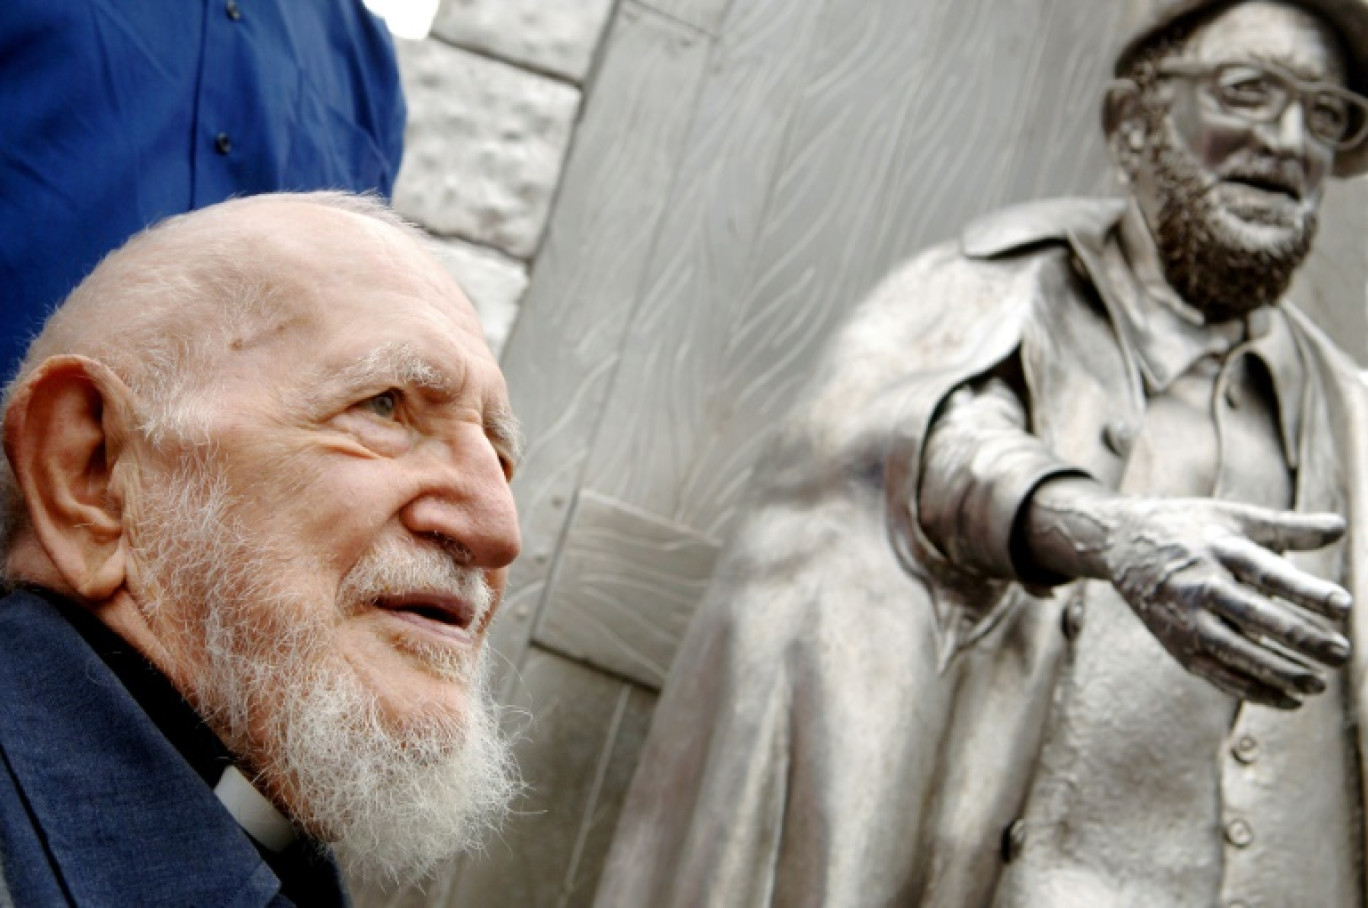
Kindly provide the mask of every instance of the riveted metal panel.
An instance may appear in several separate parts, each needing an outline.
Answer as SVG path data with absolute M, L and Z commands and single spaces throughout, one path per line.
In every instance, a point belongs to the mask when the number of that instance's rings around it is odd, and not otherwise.
M 718 543 L 683 526 L 629 507 L 586 489 L 579 494 L 574 515 L 560 551 L 546 608 L 533 639 L 537 644 L 634 681 L 653 690 L 659 689 L 687 625 L 703 594 L 719 550 Z

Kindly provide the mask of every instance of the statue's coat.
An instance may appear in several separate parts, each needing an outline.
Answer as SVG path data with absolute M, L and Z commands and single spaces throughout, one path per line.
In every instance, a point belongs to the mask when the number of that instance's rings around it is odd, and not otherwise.
M 1023 807 L 1050 714 L 1051 698 L 1067 644 L 1060 613 L 1083 583 L 1043 591 L 963 573 L 943 558 L 921 533 L 914 510 L 922 442 L 939 405 L 954 388 L 1017 356 L 1028 392 L 1033 431 L 1065 461 L 1114 486 L 1125 461 L 1103 438 L 1105 426 L 1138 426 L 1145 407 L 1140 376 L 1113 332 L 1099 255 L 1123 208 L 1112 201 L 1057 200 L 1004 211 L 968 228 L 959 241 L 928 250 L 885 280 L 842 332 L 761 467 L 765 483 L 741 521 L 671 670 L 599 890 L 599 908 L 792 905 L 827 906 L 922 905 L 960 908 L 991 903 L 1003 864 L 1006 831 Z M 1344 555 L 1345 582 L 1358 602 L 1368 602 L 1367 481 L 1348 486 L 1343 476 L 1367 477 L 1368 404 L 1356 367 L 1294 309 L 1285 306 L 1308 372 L 1297 494 L 1298 510 L 1338 510 L 1351 519 L 1345 550 L 1310 554 L 1303 566 L 1317 571 Z M 1355 712 L 1362 710 L 1368 618 L 1354 610 L 1349 690 Z

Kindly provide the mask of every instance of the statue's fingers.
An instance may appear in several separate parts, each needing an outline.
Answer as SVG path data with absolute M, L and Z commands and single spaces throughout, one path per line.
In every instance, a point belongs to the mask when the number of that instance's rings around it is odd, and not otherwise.
M 1323 692 L 1327 683 L 1322 674 L 1309 666 L 1258 644 L 1244 636 L 1212 614 L 1207 613 L 1199 617 L 1196 637 L 1201 651 L 1237 674 L 1246 676 L 1265 687 L 1280 691 L 1294 699 Z
M 1248 633 L 1260 634 L 1288 649 L 1329 667 L 1339 667 L 1349 659 L 1350 643 L 1344 636 L 1311 620 L 1291 607 L 1229 582 L 1212 583 L 1204 593 L 1205 607 Z
M 1273 551 L 1308 551 L 1323 547 L 1341 537 L 1347 527 L 1344 519 L 1336 514 L 1322 512 L 1307 514 L 1272 510 L 1245 505 L 1228 507 L 1229 512 L 1239 520 L 1243 532 L 1248 538 Z
M 1317 613 L 1341 622 L 1347 618 L 1352 605 L 1352 599 L 1347 591 L 1335 584 L 1303 572 L 1283 558 L 1249 541 L 1230 539 L 1217 544 L 1217 553 L 1223 565 L 1242 582 L 1270 595 L 1277 596 Z
M 1276 688 L 1271 687 L 1233 670 L 1211 657 L 1203 654 L 1197 654 L 1190 659 L 1186 666 L 1189 671 L 1227 693 L 1246 701 L 1281 709 L 1295 709 L 1302 705 L 1302 700 Z

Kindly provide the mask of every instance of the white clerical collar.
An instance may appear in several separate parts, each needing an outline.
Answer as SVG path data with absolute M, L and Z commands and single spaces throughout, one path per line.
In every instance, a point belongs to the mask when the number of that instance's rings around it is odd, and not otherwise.
M 273 852 L 284 851 L 298 836 L 297 830 L 281 812 L 243 776 L 236 766 L 228 766 L 214 790 L 217 797 L 242 828 L 258 843 Z

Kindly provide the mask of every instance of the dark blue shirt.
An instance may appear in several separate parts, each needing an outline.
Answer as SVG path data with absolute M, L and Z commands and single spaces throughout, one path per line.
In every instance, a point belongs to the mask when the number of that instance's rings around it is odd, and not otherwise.
M 46 316 L 104 255 L 156 220 L 235 196 L 275 190 L 375 189 L 388 197 L 401 156 L 405 109 L 388 30 L 357 0 L 0 0 L 0 383 L 9 378 Z

